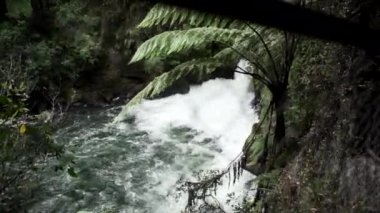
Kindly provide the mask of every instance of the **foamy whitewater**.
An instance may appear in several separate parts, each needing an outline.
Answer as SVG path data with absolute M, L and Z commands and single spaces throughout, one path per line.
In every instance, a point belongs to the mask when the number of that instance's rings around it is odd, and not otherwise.
M 232 160 L 240 153 L 253 124 L 258 120 L 250 104 L 254 95 L 250 89 L 250 78 L 244 75 L 236 74 L 234 79 L 214 79 L 197 86 L 192 86 L 188 94 L 176 95 L 161 99 L 145 101 L 129 112 L 121 112 L 116 120 L 126 120 L 108 125 L 118 109 L 110 109 L 104 112 L 95 112 L 79 113 L 71 118 L 71 123 L 64 127 L 57 134 L 57 140 L 65 143 L 77 162 L 76 167 L 79 177 L 73 179 L 66 174 L 57 177 L 52 172 L 47 172 L 43 188 L 31 212 L 76 212 L 80 211 L 99 212 L 110 210 L 114 212 L 152 212 L 156 213 L 181 212 L 186 205 L 187 193 L 176 199 L 176 182 L 180 179 L 193 179 L 193 173 L 202 170 L 225 169 Z M 226 184 L 218 188 L 217 198 L 227 212 L 233 212 L 232 206 L 225 204 L 229 193 L 235 193 L 236 202 L 241 201 L 245 194 L 251 191 L 247 182 L 254 177 L 245 172 L 238 182 L 230 187 Z M 243 60 L 238 66 L 243 67 L 247 65 Z

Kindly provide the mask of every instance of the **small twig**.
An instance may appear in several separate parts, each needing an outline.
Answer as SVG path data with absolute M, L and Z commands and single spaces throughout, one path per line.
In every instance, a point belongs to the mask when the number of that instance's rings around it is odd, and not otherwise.
M 239 66 L 236 67 L 241 70 L 239 71 L 240 70 L 235 70 L 235 72 L 247 75 L 249 75 L 253 78 L 259 81 L 265 85 L 265 86 L 269 88 L 271 84 L 270 83 L 268 79 L 264 79 L 266 78 L 255 73 L 251 73 L 246 71 L 242 68 Z
M 252 58 L 249 58 L 242 53 L 240 51 L 233 47 L 229 47 L 241 57 L 249 62 L 253 65 L 260 71 L 265 75 L 269 76 L 270 75 L 268 71 L 265 69 L 263 65 L 262 65 L 257 61 L 252 60 Z
M 367 151 L 367 152 L 374 160 L 375 161 L 378 163 L 380 163 L 380 157 L 375 154 L 372 150 L 368 148 Z

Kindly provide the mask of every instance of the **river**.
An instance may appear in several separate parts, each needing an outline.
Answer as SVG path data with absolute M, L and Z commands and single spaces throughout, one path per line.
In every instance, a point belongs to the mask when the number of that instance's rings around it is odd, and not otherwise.
M 142 212 L 153 213 L 181 212 L 186 204 L 186 194 L 176 199 L 176 183 L 180 178 L 191 179 L 194 173 L 201 170 L 223 169 L 239 154 L 257 116 L 249 103 L 255 94 L 249 89 L 249 79 L 244 75 L 236 74 L 235 79 L 213 79 L 196 86 L 192 86 L 188 94 L 176 95 L 161 99 L 145 101 L 127 114 L 119 114 L 121 107 L 114 107 L 106 109 L 82 109 L 68 114 L 55 135 L 57 142 L 65 145 L 67 153 L 63 158 L 69 160 L 73 159 L 78 177 L 72 177 L 65 173 L 56 173 L 49 167 L 43 171 L 41 187 L 36 195 L 36 202 L 28 212 L 117 212 L 138 213 Z M 254 177 L 245 172 L 240 180 L 234 185 L 229 187 L 225 184 L 218 189 L 217 197 L 227 212 L 233 212 L 233 208 L 225 203 L 229 193 L 235 193 L 235 199 L 238 203 L 245 194 L 252 191 L 247 183 Z M 123 117 L 122 122 L 111 123 L 118 114 Z

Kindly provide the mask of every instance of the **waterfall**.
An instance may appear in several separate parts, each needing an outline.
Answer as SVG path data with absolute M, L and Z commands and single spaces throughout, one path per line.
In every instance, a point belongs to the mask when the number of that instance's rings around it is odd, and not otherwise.
M 179 155 L 190 147 L 191 152 L 196 153 L 195 158 L 202 152 L 213 157 L 200 165 L 192 168 L 186 164 L 187 159 L 182 162 L 178 157 L 174 164 L 181 167 L 180 171 L 170 170 L 157 174 L 158 178 L 162 178 L 164 182 L 161 190 L 166 191 L 165 187 L 170 187 L 174 185 L 176 180 L 185 174 L 186 178 L 191 178 L 190 174 L 196 170 L 200 170 L 217 169 L 221 170 L 225 169 L 228 165 L 241 151 L 245 141 L 251 131 L 251 127 L 258 119 L 250 103 L 254 95 L 250 85 L 251 80 L 249 76 L 237 73 L 234 79 L 213 79 L 196 86 L 192 86 L 188 94 L 179 94 L 164 98 L 153 100 L 147 100 L 142 103 L 129 112 L 129 115 L 135 117 L 135 123 L 138 129 L 148 132 L 153 141 L 162 141 L 172 141 L 170 130 L 176 128 L 189 128 L 196 131 L 196 137 L 192 138 L 185 146 L 178 144 L 174 145 L 183 149 L 177 154 Z M 228 192 L 244 192 L 244 184 L 251 176 L 246 174 L 239 183 L 234 186 L 233 189 L 229 189 L 225 186 L 219 188 L 218 199 L 225 200 Z M 168 203 L 155 207 L 160 212 L 165 212 L 169 206 L 171 210 L 175 209 L 179 212 L 184 205 L 184 200 L 179 206 L 177 202 Z M 203 147 L 201 142 L 208 138 L 215 139 L 215 150 Z M 239 63 L 239 67 L 247 67 L 248 63 L 242 60 Z M 125 116 L 126 112 L 122 112 L 119 116 Z
M 237 73 L 234 79 L 213 79 L 196 86 L 192 86 L 188 94 L 171 96 L 166 98 L 145 101 L 128 112 L 129 119 L 125 117 L 125 112 L 119 113 L 119 118 L 125 118 L 123 122 L 113 123 L 112 121 L 121 107 L 106 109 L 84 109 L 67 116 L 60 129 L 55 135 L 57 142 L 64 145 L 67 151 L 62 160 L 69 161 L 74 160 L 78 177 L 71 177 L 64 172 L 58 174 L 50 169 L 41 174 L 42 185 L 36 194 L 35 203 L 28 212 L 99 212 L 154 213 L 181 212 L 186 205 L 187 194 L 176 196 L 180 192 L 176 188 L 178 180 L 194 180 L 194 172 L 205 170 L 223 170 L 241 151 L 245 140 L 250 133 L 251 127 L 258 118 L 249 104 L 254 95 L 250 88 L 250 78 Z M 248 191 L 245 183 L 253 177 L 245 172 L 238 182 L 230 186 L 224 184 L 218 188 L 216 197 L 227 212 L 233 212 L 231 206 L 225 204 L 229 193 L 235 193 L 237 202 Z M 243 60 L 240 67 L 245 65 Z

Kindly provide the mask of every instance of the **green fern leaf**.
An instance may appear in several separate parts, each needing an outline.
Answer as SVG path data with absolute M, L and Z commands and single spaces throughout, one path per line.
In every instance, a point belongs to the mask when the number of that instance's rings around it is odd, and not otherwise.
M 213 58 L 223 61 L 227 64 L 237 64 L 237 63 L 240 59 L 241 58 L 232 48 L 228 47 L 228 48 L 223 49 L 214 55 Z
M 160 4 L 156 4 L 149 12 L 142 22 L 137 26 L 140 28 L 148 28 L 155 27 L 163 25 L 168 25 L 173 28 L 176 25 L 181 25 L 188 24 L 192 27 L 207 27 L 230 28 L 243 29 L 245 26 L 244 22 L 239 21 L 202 12 L 171 6 Z
M 131 63 L 139 61 L 145 59 L 149 59 L 158 57 L 163 58 L 171 54 L 179 53 L 187 51 L 196 48 L 200 49 L 213 42 L 223 44 L 227 46 L 231 46 L 245 39 L 249 38 L 252 34 L 245 31 L 234 29 L 226 29 L 211 27 L 202 27 L 200 28 L 195 28 L 187 30 L 182 30 L 170 31 L 159 34 L 146 41 L 140 46 L 131 60 Z
M 124 106 L 122 111 L 119 115 L 115 120 L 115 122 L 121 121 L 132 107 L 138 104 L 145 99 L 150 99 L 154 98 L 158 96 L 177 81 L 188 76 L 195 78 L 200 81 L 205 79 L 212 73 L 221 67 L 226 67 L 226 62 L 216 58 L 206 58 L 204 59 L 197 59 L 185 62 L 177 66 L 169 72 L 164 73 L 157 77 L 152 81 L 141 91 L 131 100 L 130 100 L 126 106 Z

